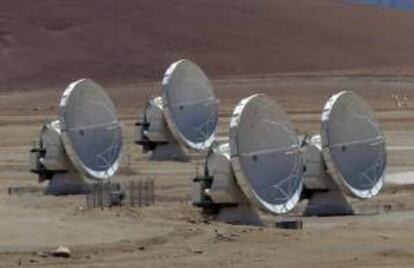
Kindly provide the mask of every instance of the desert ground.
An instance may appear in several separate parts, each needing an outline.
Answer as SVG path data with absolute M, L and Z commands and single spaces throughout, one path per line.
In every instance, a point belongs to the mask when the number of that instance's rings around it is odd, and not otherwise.
M 390 95 L 399 94 L 413 100 L 414 79 L 397 77 L 338 77 L 320 75 L 315 77 L 297 76 L 260 79 L 247 77 L 214 80 L 215 91 L 220 99 L 220 136 L 227 136 L 229 118 L 233 108 L 241 98 L 257 92 L 265 93 L 284 107 L 300 133 L 318 133 L 320 113 L 324 103 L 331 94 L 343 89 L 354 90 L 364 97 L 374 109 L 385 131 L 389 150 L 387 184 L 379 196 L 367 201 L 350 199 L 357 212 L 356 216 L 338 217 L 301 217 L 300 213 L 307 201 L 302 202 L 292 213 L 278 217 L 262 214 L 266 227 L 233 226 L 202 217 L 199 209 L 191 205 L 191 180 L 203 164 L 199 157 L 188 163 L 150 161 L 133 142 L 134 136 L 133 126 L 142 108 L 146 96 L 159 92 L 159 83 L 114 84 L 106 87 L 117 106 L 123 125 L 125 144 L 122 166 L 113 181 L 125 182 L 132 179 L 154 177 L 156 181 L 156 202 L 154 206 L 138 208 L 86 209 L 84 196 L 45 196 L 41 194 L 7 195 L 7 187 L 38 184 L 36 176 L 28 172 L 28 153 L 45 119 L 57 117 L 56 108 L 62 89 L 55 88 L 36 91 L 4 93 L 1 97 L 1 106 L 4 114 L 0 116 L 1 135 L 0 182 L 0 267 L 28 266 L 49 267 L 203 267 L 209 266 L 268 267 L 412 267 L 414 260 L 413 234 L 414 206 L 414 150 L 414 123 L 413 102 L 409 102 L 409 107 L 398 109 Z M 274 228 L 274 222 L 286 218 L 301 218 L 305 224 L 303 230 L 282 230 Z M 41 257 L 39 253 L 62 245 L 67 246 L 73 251 L 73 257 L 66 259 Z
M 361 5 L 351 5 L 337 0 L 214 0 L 134 1 L 95 0 L 81 1 L 53 0 L 33 1 L 30 5 L 22 1 L 2 0 L 0 7 L 0 267 L 32 266 L 37 267 L 219 267 L 414 267 L 414 122 L 414 13 Z M 385 189 L 376 197 L 366 201 L 350 199 L 357 215 L 344 217 L 301 217 L 306 201 L 302 202 L 289 215 L 275 216 L 262 213 L 266 227 L 256 227 L 226 224 L 202 217 L 200 209 L 192 206 L 190 198 L 192 179 L 203 167 L 203 157 L 197 156 L 188 163 L 151 161 L 134 142 L 134 124 L 141 113 L 147 99 L 160 93 L 160 80 L 166 67 L 179 58 L 189 58 L 201 66 L 211 78 L 220 104 L 220 136 L 226 137 L 232 109 L 241 99 L 255 93 L 264 93 L 283 106 L 300 133 L 319 133 L 319 119 L 324 104 L 331 95 L 341 90 L 353 90 L 362 96 L 373 108 L 385 132 L 388 154 L 388 166 Z M 70 82 L 83 77 L 94 79 L 105 87 L 116 105 L 123 126 L 124 148 L 121 168 L 112 181 L 121 182 L 151 177 L 155 179 L 155 206 L 137 208 L 86 209 L 84 196 L 47 196 L 40 194 L 7 195 L 7 187 L 38 186 L 37 177 L 29 172 L 29 152 L 45 120 L 56 118 L 60 96 Z M 304 223 L 302 230 L 281 230 L 274 227 L 275 221 L 299 217 Z M 42 252 L 52 250 L 59 246 L 67 246 L 74 252 L 71 258 L 42 257 Z M 397 108 L 392 95 L 408 98 L 408 107 Z

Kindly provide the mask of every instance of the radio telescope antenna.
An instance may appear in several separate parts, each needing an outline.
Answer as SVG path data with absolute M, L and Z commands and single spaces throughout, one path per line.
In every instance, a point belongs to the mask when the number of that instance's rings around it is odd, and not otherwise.
M 177 160 L 182 159 L 188 159 L 188 152 L 185 150 L 192 150 L 198 152 L 204 152 L 209 148 L 215 139 L 218 126 L 218 109 L 217 100 L 214 94 L 212 85 L 207 77 L 200 67 L 188 60 L 179 60 L 169 66 L 162 80 L 161 89 L 161 96 L 149 101 L 149 105 L 145 109 L 144 113 L 148 121 L 137 123 L 138 129 L 136 143 L 143 146 L 144 152 L 153 151 L 153 159 L 164 160 L 173 159 Z
M 321 116 L 321 135 L 313 137 L 308 144 L 304 146 L 307 165 L 307 170 L 305 182 L 305 186 L 310 196 L 310 200 L 305 215 L 330 215 L 353 214 L 353 210 L 347 201 L 347 196 L 363 199 L 371 198 L 377 195 L 384 185 L 386 169 L 386 155 L 385 138 L 377 120 L 368 105 L 354 93 L 349 91 L 343 91 L 332 96 L 326 103 Z
M 260 209 L 268 213 L 277 214 L 285 213 L 291 210 L 299 200 L 302 188 L 304 171 L 304 160 L 297 135 L 293 126 L 287 115 L 278 104 L 272 102 L 265 95 L 253 95 L 240 101 L 234 110 L 231 118 L 229 144 L 222 144 L 216 147 L 209 153 L 206 163 L 206 174 L 204 180 L 195 180 L 193 191 L 193 204 L 217 212 L 217 219 L 227 222 L 249 224 L 262 224 L 256 210 Z
M 42 128 L 40 138 L 39 147 L 31 150 L 31 171 L 39 175 L 39 181 L 50 180 L 47 192 L 53 194 L 71 194 L 84 193 L 89 191 L 88 183 L 109 178 L 114 175 L 118 168 L 122 149 L 122 134 L 115 107 L 104 89 L 96 83 L 87 79 L 81 79 L 69 85 L 62 95 L 59 106 L 59 116 L 57 120 L 45 124 Z

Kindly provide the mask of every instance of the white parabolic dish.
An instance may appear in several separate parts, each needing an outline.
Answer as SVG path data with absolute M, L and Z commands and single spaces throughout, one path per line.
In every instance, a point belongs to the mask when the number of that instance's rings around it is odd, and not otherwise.
M 259 207 L 276 214 L 285 213 L 292 209 L 298 201 L 302 190 L 304 169 L 304 159 L 300 149 L 300 144 L 295 130 L 286 113 L 279 106 L 268 99 L 263 95 L 253 95 L 242 100 L 236 107 L 231 118 L 230 131 L 230 139 L 231 157 L 236 179 L 246 196 L 253 202 L 259 205 Z
M 331 174 L 338 184 L 346 191 L 360 198 L 369 198 L 378 194 L 384 184 L 384 180 L 386 168 L 386 155 L 385 138 L 377 120 L 367 104 L 353 92 L 347 91 L 342 91 L 329 99 L 324 108 L 321 119 L 321 136 L 324 159 Z
M 105 179 L 111 177 L 118 169 L 122 146 L 122 137 L 120 125 L 117 116 L 116 110 L 112 101 L 103 88 L 93 81 L 86 79 L 81 79 L 69 85 L 64 92 L 60 102 L 59 111 L 59 118 L 61 126 L 62 138 L 65 149 L 74 165 L 83 174 L 89 178 L 96 179 Z
M 214 141 L 218 125 L 218 110 L 216 98 L 209 80 L 200 67 L 188 60 L 180 60 L 170 65 L 166 72 L 162 81 L 162 97 L 164 108 L 164 112 L 168 126 L 176 139 L 188 147 L 195 150 L 207 150 Z

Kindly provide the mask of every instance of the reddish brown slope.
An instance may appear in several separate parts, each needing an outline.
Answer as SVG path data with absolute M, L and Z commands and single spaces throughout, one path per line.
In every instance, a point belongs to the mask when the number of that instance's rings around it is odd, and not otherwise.
M 190 0 L 122 0 L 96 0 L 90 1 L 54 0 L 25 1 L 1 0 L 0 5 L 0 90 L 21 89 L 43 86 L 65 85 L 69 80 L 86 76 L 105 82 L 128 82 L 158 78 L 170 61 L 183 57 L 192 58 L 201 65 L 213 76 L 309 71 L 339 70 L 349 68 L 393 67 L 410 68 L 414 66 L 414 13 L 394 12 L 367 7 L 342 5 L 333 0 Z

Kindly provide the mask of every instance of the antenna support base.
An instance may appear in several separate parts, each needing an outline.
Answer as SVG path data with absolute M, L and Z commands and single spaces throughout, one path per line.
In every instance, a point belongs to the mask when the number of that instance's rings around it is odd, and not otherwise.
M 337 191 L 316 191 L 311 194 L 309 199 L 308 204 L 304 212 L 304 216 L 332 216 L 349 215 L 353 215 L 354 212 L 351 206 L 348 202 L 346 198 L 341 192 Z
M 90 192 L 90 187 L 88 183 L 80 178 L 76 178 L 80 175 L 76 172 L 69 172 L 65 173 L 55 173 L 51 179 L 45 191 L 45 194 L 52 195 L 69 195 L 82 194 L 86 194 Z

